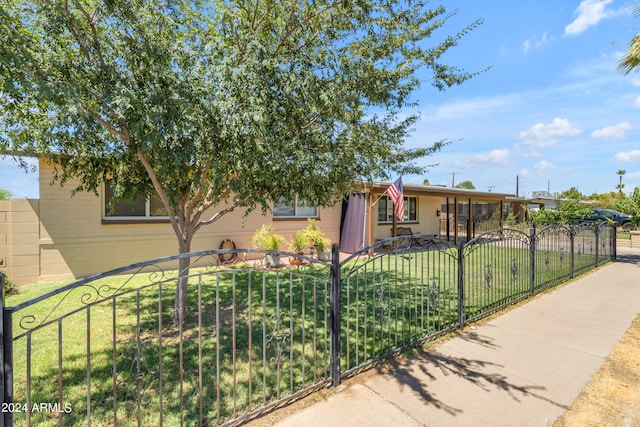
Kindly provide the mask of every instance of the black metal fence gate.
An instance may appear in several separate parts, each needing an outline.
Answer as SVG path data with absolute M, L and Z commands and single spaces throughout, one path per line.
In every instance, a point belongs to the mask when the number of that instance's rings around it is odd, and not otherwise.
M 552 226 L 524 231 L 502 229 L 485 232 L 462 246 L 411 235 L 382 241 L 340 262 L 338 248 L 334 244 L 331 263 L 293 254 L 236 249 L 200 252 L 143 262 L 84 279 L 28 300 L 20 296 L 2 300 L 1 425 L 231 425 L 240 423 L 291 400 L 340 381 L 379 360 L 472 321 L 550 287 L 579 273 L 616 257 L 614 226 L 586 224 L 574 227 Z M 177 265 L 180 257 L 190 258 L 186 316 L 174 318 L 174 303 L 178 277 Z M 284 268 L 269 268 L 275 255 L 283 259 Z M 233 252 L 240 261 L 230 266 L 224 263 Z

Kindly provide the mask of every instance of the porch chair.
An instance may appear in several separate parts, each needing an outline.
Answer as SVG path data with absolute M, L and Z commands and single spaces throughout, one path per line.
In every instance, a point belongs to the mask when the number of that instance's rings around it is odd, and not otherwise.
M 414 233 L 412 231 L 410 227 L 397 227 L 396 230 L 396 237 L 405 236 L 414 236 Z M 415 245 L 420 246 L 421 242 L 419 238 L 415 237 L 411 237 L 408 241 L 409 241 L 409 246 L 413 246 Z M 392 228 L 392 232 L 393 234 L 393 230 Z

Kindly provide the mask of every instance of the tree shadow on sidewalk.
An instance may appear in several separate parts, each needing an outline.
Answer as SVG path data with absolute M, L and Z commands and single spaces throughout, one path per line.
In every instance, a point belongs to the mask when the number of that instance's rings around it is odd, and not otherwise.
M 534 397 L 566 410 L 567 406 L 551 400 L 542 393 L 547 389 L 543 386 L 518 384 L 504 373 L 504 366 L 487 360 L 474 359 L 465 357 L 455 357 L 438 352 L 436 348 L 416 354 L 405 359 L 393 359 L 377 368 L 378 373 L 388 377 L 392 376 L 402 387 L 408 387 L 412 392 L 421 397 L 425 404 L 430 405 L 453 416 L 461 415 L 465 408 L 452 406 L 437 396 L 437 391 L 442 387 L 434 387 L 437 381 L 449 381 L 453 377 L 460 378 L 488 393 L 500 390 L 506 392 L 514 401 L 519 402 L 526 397 Z M 499 346 L 492 342 L 491 338 L 482 336 L 475 333 L 463 334 L 460 338 L 469 341 L 476 342 L 484 347 L 497 349 Z
M 623 263 L 635 264 L 640 265 L 640 250 L 636 249 L 628 249 L 628 248 L 621 251 L 620 248 L 616 256 L 616 261 Z

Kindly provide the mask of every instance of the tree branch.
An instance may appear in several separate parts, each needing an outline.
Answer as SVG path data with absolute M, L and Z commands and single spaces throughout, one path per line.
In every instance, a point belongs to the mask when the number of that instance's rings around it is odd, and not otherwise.
M 69 8 L 69 4 L 68 0 L 64 0 L 64 6 L 65 14 L 67 18 L 69 29 L 73 37 L 79 45 L 83 53 L 83 55 L 87 61 L 91 60 L 90 52 L 89 51 L 83 42 L 80 38 Z M 49 1 L 48 3 L 53 7 L 55 7 Z
M 338 5 L 344 3 L 340 0 L 320 10 L 316 13 L 312 14 L 308 16 L 300 22 L 289 29 L 290 30 L 285 31 L 274 51 L 273 55 L 274 57 L 278 55 L 280 49 L 283 45 L 286 40 L 292 35 L 294 31 L 304 26 L 309 22 L 314 19 L 318 16 L 334 8 Z
M 205 164 L 200 175 L 200 179 L 198 188 L 195 194 L 191 197 L 187 203 L 187 207 L 188 211 L 187 213 L 189 218 L 191 218 L 193 211 L 193 206 L 199 202 L 197 201 L 201 198 L 204 191 L 204 186 L 201 184 L 207 182 L 206 175 L 210 167 L 211 163 L 211 158 L 209 155 L 206 160 Z
M 73 0 L 75 5 L 81 12 L 85 18 L 91 30 L 93 40 L 97 55 L 101 66 L 104 67 L 105 65 L 104 59 L 102 54 L 95 24 L 91 16 L 82 5 L 81 3 L 76 0 Z M 66 4 L 68 0 L 65 0 Z
M 245 198 L 235 202 L 231 205 L 219 211 L 207 220 L 198 222 L 198 223 L 195 227 L 196 231 L 203 226 L 213 223 L 219 219 L 226 214 L 236 209 L 236 208 L 245 204 L 253 198 L 253 196 L 247 196 Z
M 212 198 L 212 188 L 209 189 L 203 201 L 196 211 L 192 219 L 192 223 L 195 227 L 199 223 L 200 219 L 205 212 L 211 207 L 227 197 L 231 193 L 231 189 L 230 182 L 237 174 L 232 174 L 227 184 L 219 193 L 216 197 Z
M 226 214 L 234 210 L 239 207 L 244 206 L 254 198 L 254 195 L 249 195 L 239 200 L 236 200 L 232 205 L 226 208 L 219 211 L 210 218 L 208 220 L 199 222 L 194 228 L 194 232 L 198 230 L 202 226 L 210 224 L 216 221 Z M 278 190 L 272 190 L 269 194 L 270 197 L 274 197 L 278 192 Z
M 110 123 L 104 119 L 97 113 L 88 109 L 83 107 L 83 110 L 95 120 L 102 125 L 113 135 L 120 138 L 127 144 L 131 142 L 131 138 L 127 131 L 121 131 L 117 129 Z
M 1 24 L 10 30 L 15 36 L 19 41 L 15 43 L 16 48 L 21 48 L 28 45 L 29 48 L 33 48 L 33 45 L 30 40 L 24 37 L 13 25 L 9 24 L 9 19 L 6 19 L 6 14 L 3 13 L 3 19 L 0 20 Z
M 154 187 L 167 211 L 171 225 L 175 233 L 179 238 L 183 234 L 177 219 L 176 217 L 176 213 L 172 205 L 164 188 L 159 181 L 158 177 L 148 159 L 141 149 L 137 149 L 136 153 L 138 158 L 141 162 L 153 184 Z M 186 228 L 186 222 L 180 221 L 184 228 Z

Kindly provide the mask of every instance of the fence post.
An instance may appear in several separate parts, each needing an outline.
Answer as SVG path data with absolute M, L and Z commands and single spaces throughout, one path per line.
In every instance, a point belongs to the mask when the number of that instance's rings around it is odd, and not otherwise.
M 595 233 L 595 267 L 598 267 L 599 263 L 599 241 L 600 233 L 604 226 L 600 225 L 596 226 Z
M 459 328 L 462 329 L 465 323 L 464 312 L 464 246 L 461 242 L 458 245 L 458 320 Z
M 6 310 L 6 305 L 4 285 L 6 278 L 3 272 L 0 272 L 0 314 L 2 317 L 0 320 L 0 344 L 1 348 L 0 355 L 0 405 L 5 409 L 5 404 L 9 403 L 13 403 L 13 350 L 12 316 L 11 312 Z M 3 410 L 0 416 L 0 427 L 9 427 L 13 426 L 13 412 Z
M 575 259 L 574 248 L 575 244 L 576 228 L 574 227 L 570 227 L 570 249 L 571 253 L 570 260 L 570 277 L 573 278 L 575 274 Z
M 340 357 L 341 317 L 340 312 L 341 308 L 340 303 L 340 291 L 341 285 L 339 251 L 339 245 L 335 243 L 332 246 L 331 288 L 330 295 L 330 321 L 331 325 L 330 344 L 330 372 L 333 386 L 336 387 L 340 385 Z
M 536 243 L 535 245 L 536 239 L 536 226 L 535 221 L 530 229 L 530 294 L 534 296 L 535 290 L 535 259 Z
M 609 226 L 612 227 L 613 227 L 613 237 L 612 235 L 613 242 L 612 246 L 613 250 L 613 260 L 616 261 L 617 259 L 617 227 L 613 226 Z
M 0 388 L 0 404 L 4 409 L 5 397 L 5 370 L 4 349 L 5 351 L 4 342 L 4 319 L 0 319 Z M 5 303 L 4 286 L 4 275 L 2 271 L 0 271 L 0 313 L 4 312 Z M 0 419 L 0 427 L 5 427 L 4 417 L 3 415 Z

